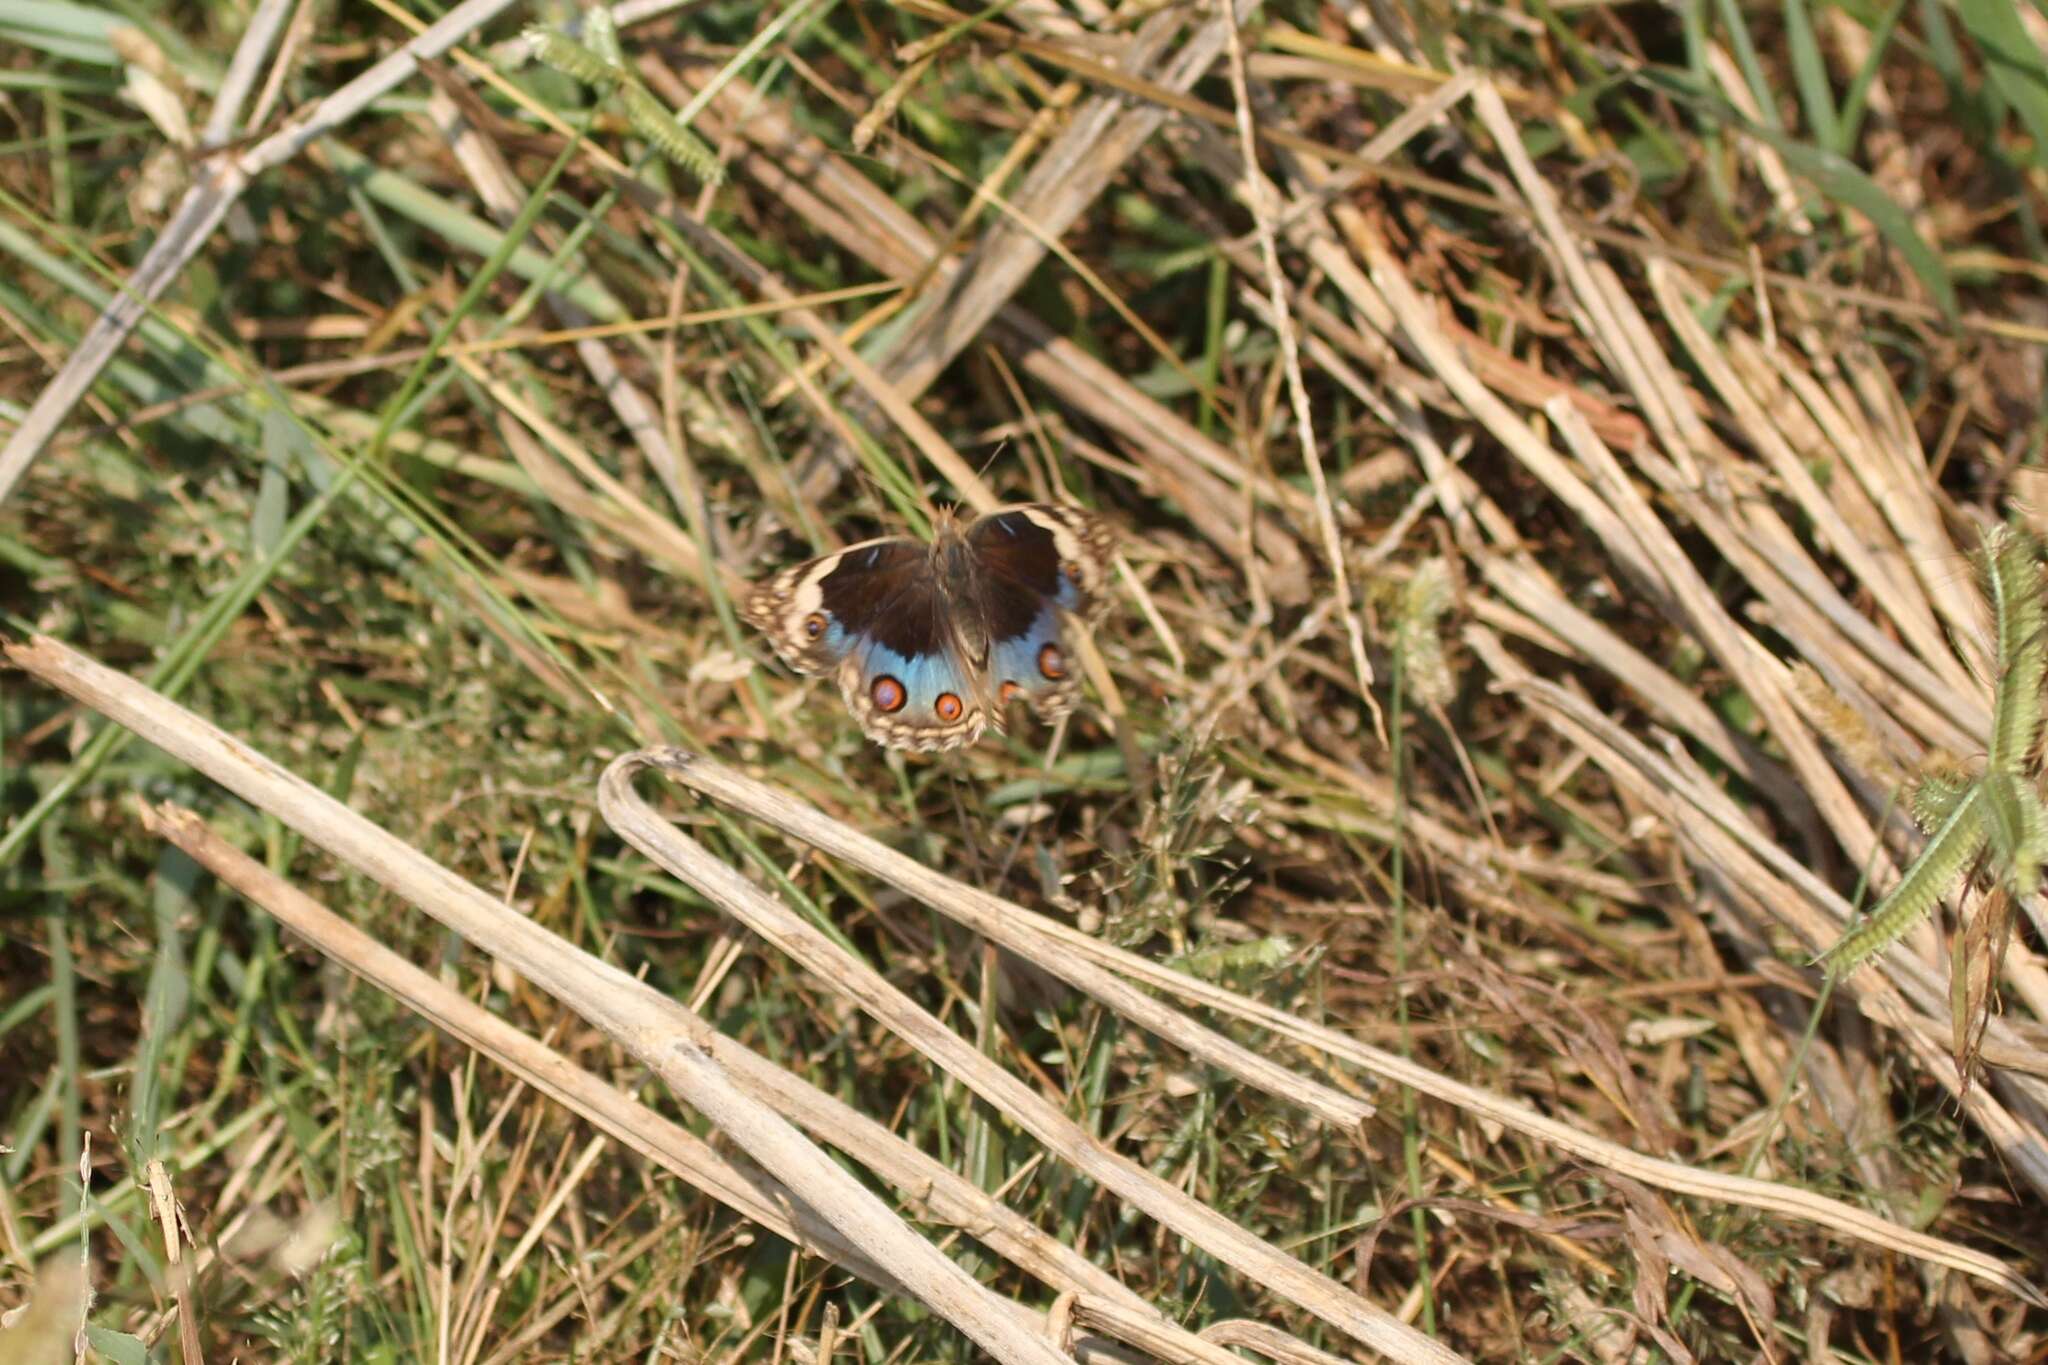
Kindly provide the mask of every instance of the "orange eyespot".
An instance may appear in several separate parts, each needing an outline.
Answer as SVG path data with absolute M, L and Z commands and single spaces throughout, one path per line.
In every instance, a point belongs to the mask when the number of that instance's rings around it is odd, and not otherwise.
M 934 711 L 942 721 L 951 722 L 958 720 L 963 713 L 964 706 L 960 697 L 951 693 L 941 693 L 934 702 Z
M 892 676 L 884 675 L 874 679 L 870 689 L 871 700 L 878 709 L 885 713 L 894 713 L 903 707 L 907 699 L 907 694 L 902 684 Z
M 1039 652 L 1037 661 L 1039 670 L 1044 677 L 1051 680 L 1063 679 L 1067 673 L 1063 653 L 1056 643 L 1046 643 Z
M 1020 694 L 1022 690 L 1014 681 L 1005 680 L 1001 685 L 999 691 L 999 698 L 1002 703 L 1007 704 Z
M 817 640 L 824 634 L 828 623 L 824 614 L 817 612 L 812 612 L 804 619 L 803 630 L 807 639 Z

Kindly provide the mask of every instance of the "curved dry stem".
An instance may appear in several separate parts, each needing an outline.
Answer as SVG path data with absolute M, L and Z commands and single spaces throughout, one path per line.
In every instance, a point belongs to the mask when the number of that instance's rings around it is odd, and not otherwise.
M 632 777 L 650 766 L 673 777 L 692 772 L 703 762 L 683 751 L 657 748 L 614 759 L 599 784 L 600 808 L 613 829 L 633 846 L 779 948 L 1025 1129 L 1070 1166 L 1261 1286 L 1301 1306 L 1359 1342 L 1399 1360 L 1449 1361 L 1462 1358 L 1106 1146 L 1035 1091 L 1002 1069 L 780 901 L 766 897 L 740 874 L 676 828 L 633 790 Z M 835 826 L 840 840 L 865 838 L 844 826 Z
M 659 767 L 666 775 L 713 800 L 783 831 L 899 889 L 1109 1003 L 1095 988 L 1104 969 L 1205 1008 L 1214 1009 L 1570 1153 L 1576 1157 L 1657 1188 L 1791 1216 L 1921 1260 L 1963 1271 L 2034 1303 L 2048 1303 L 2038 1289 L 1995 1258 L 1798 1187 L 1711 1171 L 1648 1156 L 1582 1131 L 1518 1102 L 1469 1085 L 1227 989 L 1198 980 L 1108 945 L 1009 901 L 944 877 L 782 792 L 714 761 L 675 750 L 660 750 L 618 761 Z M 1267 1092 L 1319 1113 L 1341 1093 L 1301 1073 L 1288 1073 L 1286 1085 Z M 1128 1017 L 1157 1033 L 1158 1005 L 1151 1001 L 1145 1013 Z

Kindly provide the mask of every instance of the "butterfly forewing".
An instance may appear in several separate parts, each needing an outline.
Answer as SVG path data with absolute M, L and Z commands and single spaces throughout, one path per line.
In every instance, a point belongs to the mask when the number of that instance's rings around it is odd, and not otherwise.
M 773 574 L 755 586 L 742 602 L 741 615 L 764 633 L 780 657 L 798 671 L 814 675 L 832 672 L 878 613 L 907 585 L 915 581 L 926 560 L 925 547 L 902 539 L 884 539 L 863 543 Z M 826 605 L 828 581 L 832 583 L 832 605 Z
M 925 546 L 902 540 L 884 542 L 839 556 L 819 583 L 819 609 L 828 620 L 828 629 L 852 637 L 869 639 L 906 658 L 936 652 L 942 643 L 943 603 Z
M 1098 613 L 1115 541 L 1114 532 L 1100 516 L 1082 509 L 1050 504 L 1036 504 L 997 511 L 976 521 L 967 531 L 967 541 L 991 575 L 1053 600 L 1062 609 L 1090 620 Z

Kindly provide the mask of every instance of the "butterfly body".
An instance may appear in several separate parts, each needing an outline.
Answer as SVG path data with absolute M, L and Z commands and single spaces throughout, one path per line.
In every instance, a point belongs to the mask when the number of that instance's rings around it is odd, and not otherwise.
M 887 747 L 937 751 L 971 743 L 991 724 L 1000 727 L 1004 705 L 1020 695 L 1047 719 L 1066 714 L 1078 700 L 1078 683 L 1065 649 L 1064 620 L 1093 617 L 1100 605 L 1114 538 L 1107 524 L 1091 513 L 1064 506 L 1036 504 L 999 510 L 966 523 L 942 518 L 930 544 L 895 537 L 864 542 L 772 575 L 755 586 L 742 603 L 742 615 L 765 633 L 781 659 L 802 673 L 834 676 L 850 709 L 869 736 Z

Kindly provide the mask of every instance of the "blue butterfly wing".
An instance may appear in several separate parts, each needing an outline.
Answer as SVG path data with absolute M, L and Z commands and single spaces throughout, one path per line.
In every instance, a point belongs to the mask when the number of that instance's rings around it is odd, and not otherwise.
M 1043 605 L 1022 633 L 990 640 L 989 680 L 999 702 L 1022 696 L 1043 716 L 1053 719 L 1070 711 L 1078 699 L 1078 680 L 1071 674 L 1071 662 L 1065 650 L 1061 616 L 1051 605 Z

